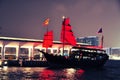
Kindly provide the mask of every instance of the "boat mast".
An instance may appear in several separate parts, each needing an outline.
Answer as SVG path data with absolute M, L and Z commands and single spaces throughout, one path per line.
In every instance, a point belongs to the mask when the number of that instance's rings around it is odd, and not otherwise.
M 103 42 L 104 36 L 102 34 L 101 39 L 101 48 L 103 48 Z
M 48 18 L 44 20 L 43 25 L 45 28 L 46 26 L 46 32 L 48 36 L 48 27 L 50 19 Z M 48 51 L 48 47 L 47 46 L 45 51 L 47 52 Z
M 65 18 L 63 15 L 63 19 L 64 19 L 62 23 L 62 33 L 61 31 L 62 35 L 61 33 L 62 38 L 60 39 L 62 39 L 63 49 L 63 56 L 64 54 L 65 50 L 64 52 L 65 43 L 67 43 L 74 46 L 76 45 L 76 41 L 72 31 L 71 28 L 70 22 L 69 18 Z
M 64 55 L 64 50 L 65 40 L 64 42 L 65 38 L 65 21 L 64 23 L 65 19 L 65 16 L 61 17 L 63 18 L 63 24 L 62 22 L 63 26 L 63 54 L 61 55 Z
M 48 37 L 48 25 L 46 28 L 47 35 Z M 48 52 L 48 47 L 46 47 L 46 52 Z
M 104 40 L 103 31 L 101 27 L 98 32 L 98 34 L 102 35 L 101 36 L 100 45 L 99 44 L 100 48 L 103 48 L 103 38 Z

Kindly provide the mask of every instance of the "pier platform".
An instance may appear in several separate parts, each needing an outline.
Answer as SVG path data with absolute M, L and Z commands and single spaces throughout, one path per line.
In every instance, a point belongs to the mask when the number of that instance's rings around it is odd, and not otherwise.
M 7 66 L 10 67 L 48 67 L 49 65 L 50 64 L 46 61 L 26 61 L 12 60 L 7 60 Z

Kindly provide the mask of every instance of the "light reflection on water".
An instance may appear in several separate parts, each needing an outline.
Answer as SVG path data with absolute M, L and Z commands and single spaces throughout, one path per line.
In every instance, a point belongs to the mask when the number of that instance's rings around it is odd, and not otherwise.
M 1 70 L 0 73 L 1 71 L 0 75 L 3 77 L 0 77 L 0 79 L 11 80 L 76 80 L 81 79 L 79 78 L 83 75 L 81 74 L 84 74 L 84 70 L 79 69 L 77 70 L 72 68 L 60 69 L 56 69 L 58 70 L 44 68 L 36 67 L 32 68 L 26 67 L 10 67 L 12 68 L 8 68 L 5 72 L 5 70 Z
M 32 67 L 34 68 L 28 67 L 12 67 L 4 69 L 0 69 L 0 80 L 120 80 L 120 61 L 111 61 L 107 63 L 104 68 L 100 69 L 91 69 L 93 70 L 88 69 L 84 70 L 79 68 L 74 69 L 74 68 L 58 69 L 51 69 L 43 67 Z

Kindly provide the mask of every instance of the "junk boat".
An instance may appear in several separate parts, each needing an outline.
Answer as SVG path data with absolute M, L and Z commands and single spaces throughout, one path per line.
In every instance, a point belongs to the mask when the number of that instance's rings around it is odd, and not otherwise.
M 109 57 L 103 49 L 102 47 L 94 46 L 84 46 L 80 45 L 79 48 L 76 44 L 76 41 L 72 31 L 71 29 L 71 25 L 69 23 L 69 18 L 65 18 L 62 24 L 61 39 L 62 44 L 63 42 L 63 55 L 56 55 L 52 54 L 42 51 L 38 50 L 43 53 L 46 59 L 50 64 L 53 67 L 79 67 L 83 68 L 88 67 L 102 67 L 106 62 L 109 58 Z M 47 48 L 52 46 L 53 35 L 52 31 L 47 32 L 44 36 L 43 48 L 44 47 L 46 47 L 47 50 Z M 69 54 L 70 55 L 66 57 L 64 54 L 64 48 L 65 44 L 69 44 L 73 46 L 70 50 Z
M 42 52 L 47 60 L 51 65 L 53 67 L 82 67 L 80 68 L 89 67 L 101 67 L 105 64 L 109 57 L 108 56 L 105 51 L 106 50 L 97 49 L 93 48 L 81 47 L 72 47 L 70 51 L 70 55 L 68 57 L 60 55 L 55 55 L 51 54 L 41 51 L 39 52 Z

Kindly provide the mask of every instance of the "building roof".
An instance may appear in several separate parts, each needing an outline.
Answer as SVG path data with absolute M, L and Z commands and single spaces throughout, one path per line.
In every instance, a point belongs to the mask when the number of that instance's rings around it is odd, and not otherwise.
M 43 41 L 44 40 L 34 39 L 22 38 L 9 37 L 0 37 L 0 40 L 12 41 L 16 41 L 27 42 L 38 42 L 42 43 Z M 53 41 L 53 43 L 61 44 L 61 42 L 59 41 Z M 84 45 L 88 45 L 90 44 L 82 43 L 78 43 L 77 44 Z

